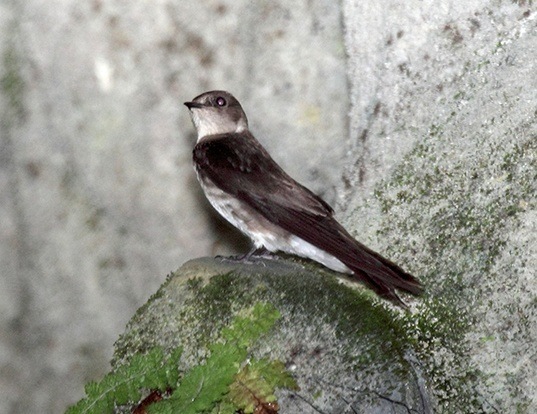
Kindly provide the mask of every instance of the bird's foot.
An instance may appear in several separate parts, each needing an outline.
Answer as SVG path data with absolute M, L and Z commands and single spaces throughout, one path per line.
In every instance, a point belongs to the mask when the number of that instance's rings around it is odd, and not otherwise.
M 254 248 L 247 253 L 239 255 L 231 256 L 216 256 L 217 259 L 228 262 L 253 263 L 254 263 L 256 258 L 271 259 L 279 259 L 279 257 L 275 255 L 263 247 L 259 248 Z

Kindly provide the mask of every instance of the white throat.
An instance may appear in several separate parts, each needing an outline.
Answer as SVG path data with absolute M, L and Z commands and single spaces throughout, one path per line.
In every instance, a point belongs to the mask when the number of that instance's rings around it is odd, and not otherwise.
M 231 133 L 239 133 L 245 131 L 248 127 L 246 122 L 242 119 L 237 122 L 233 122 L 230 120 L 220 117 L 203 116 L 198 110 L 194 109 L 191 112 L 193 122 L 197 131 L 197 139 L 198 141 L 204 137 L 213 135 Z

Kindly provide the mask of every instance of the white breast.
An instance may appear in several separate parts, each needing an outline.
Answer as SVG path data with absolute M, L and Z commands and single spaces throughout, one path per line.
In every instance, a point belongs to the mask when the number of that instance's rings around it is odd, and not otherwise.
M 345 273 L 353 273 L 350 269 L 335 257 L 300 238 L 275 225 L 260 214 L 236 198 L 231 196 L 220 189 L 210 181 L 204 180 L 198 175 L 198 179 L 207 198 L 211 205 L 229 222 L 252 240 L 256 248 L 264 247 L 271 252 L 283 251 L 283 252 L 309 258 L 320 263 L 333 270 Z

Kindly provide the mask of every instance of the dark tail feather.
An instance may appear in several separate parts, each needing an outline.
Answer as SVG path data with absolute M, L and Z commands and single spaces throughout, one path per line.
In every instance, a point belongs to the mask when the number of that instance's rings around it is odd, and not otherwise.
M 374 291 L 380 296 L 403 308 L 407 308 L 407 306 L 396 293 L 396 289 L 415 295 L 420 295 L 423 291 L 423 287 L 419 281 L 409 273 L 406 272 L 399 266 L 358 242 L 356 242 L 358 249 L 360 249 L 360 255 L 354 256 L 363 259 L 364 254 L 370 256 L 372 260 L 368 260 L 368 266 L 364 266 L 363 260 L 346 260 L 342 262 L 351 269 L 356 277 Z
M 404 301 L 400 298 L 393 286 L 386 283 L 380 281 L 376 278 L 369 275 L 359 269 L 351 269 L 358 280 L 363 283 L 372 290 L 378 295 L 384 299 L 388 300 L 394 304 L 406 309 L 408 307 Z M 404 291 L 409 292 L 408 289 Z M 413 292 L 410 293 L 414 294 Z
M 354 239 L 332 215 L 332 210 L 321 200 L 312 194 L 309 201 L 315 200 L 319 204 L 311 203 L 306 208 L 298 207 L 293 204 L 275 204 L 266 200 L 262 197 L 245 192 L 240 196 L 269 220 L 277 225 L 335 257 L 353 271 L 356 278 L 362 281 L 379 295 L 402 307 L 407 307 L 396 293 L 396 289 L 415 295 L 422 294 L 423 288 L 418 280 L 395 264 Z M 308 195 L 309 190 L 303 189 Z

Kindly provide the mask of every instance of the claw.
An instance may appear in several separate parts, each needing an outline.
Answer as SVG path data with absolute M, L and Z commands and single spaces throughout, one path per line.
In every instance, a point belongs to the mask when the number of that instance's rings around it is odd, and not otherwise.
M 239 255 L 231 256 L 216 256 L 216 259 L 229 262 L 255 263 L 253 259 L 258 258 L 275 259 L 279 258 L 264 247 L 256 248 L 255 247 L 248 252 L 249 253 Z

